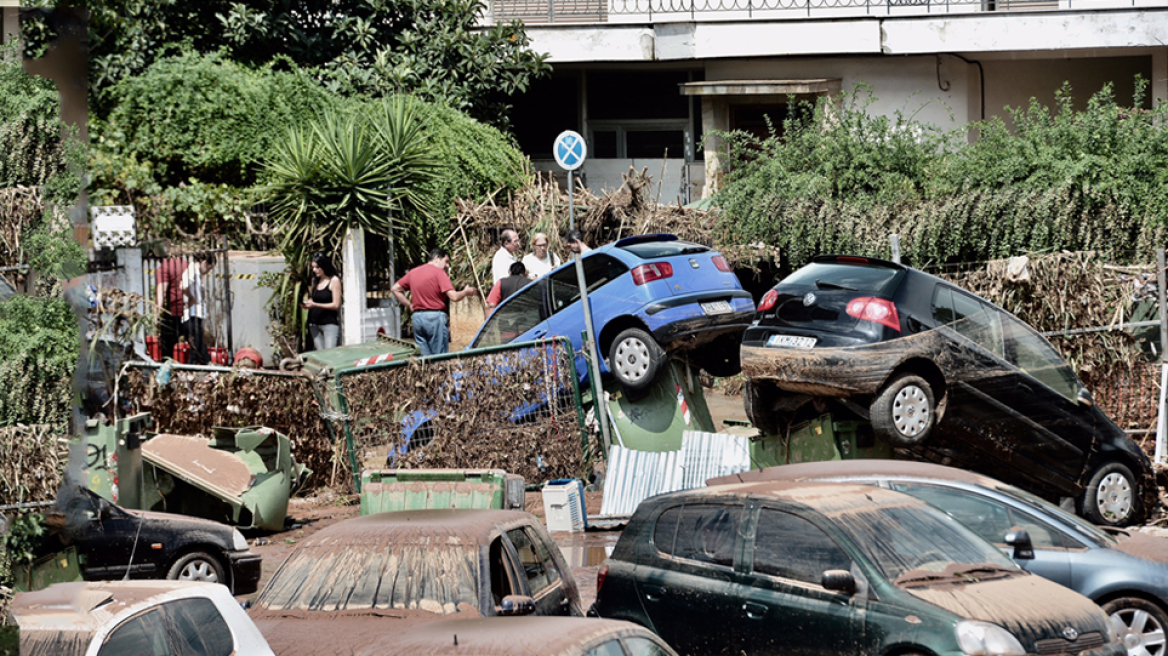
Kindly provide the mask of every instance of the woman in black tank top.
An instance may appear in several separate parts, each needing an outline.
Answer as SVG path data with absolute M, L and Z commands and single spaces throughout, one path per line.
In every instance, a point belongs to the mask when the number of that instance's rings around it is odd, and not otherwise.
M 339 310 L 341 302 L 341 284 L 336 271 L 331 262 L 323 253 L 318 252 L 313 255 L 311 262 L 311 270 L 313 279 L 310 296 L 301 306 L 309 311 L 307 324 L 316 350 L 333 348 L 339 345 L 340 328 L 339 323 Z

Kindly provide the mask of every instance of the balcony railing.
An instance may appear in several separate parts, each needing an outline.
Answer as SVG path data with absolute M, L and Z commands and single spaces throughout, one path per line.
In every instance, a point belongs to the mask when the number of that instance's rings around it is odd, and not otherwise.
M 755 19 L 841 18 L 870 16 L 913 16 L 935 14 L 1051 10 L 1080 10 L 1141 7 L 1164 7 L 1167 0 L 491 0 L 492 18 L 498 22 L 520 19 L 527 23 L 622 23 L 654 21 L 699 20 L 705 21 Z

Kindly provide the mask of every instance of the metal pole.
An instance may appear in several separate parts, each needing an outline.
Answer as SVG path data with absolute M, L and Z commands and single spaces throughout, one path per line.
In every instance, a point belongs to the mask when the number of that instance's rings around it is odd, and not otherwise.
M 607 455 L 611 444 L 608 423 L 605 417 L 607 413 L 600 411 L 604 405 L 603 392 L 599 362 L 596 346 L 596 339 L 590 307 L 586 279 L 582 261 L 583 255 L 574 258 L 577 281 L 580 292 L 585 321 L 589 360 L 588 364 L 590 376 L 595 382 L 598 395 L 594 400 L 597 420 L 601 427 L 604 443 L 605 454 Z M 569 194 L 569 210 L 570 230 L 574 229 L 574 171 L 568 170 Z
M 901 263 L 901 257 L 899 239 L 898 234 L 891 234 L 890 237 L 891 253 L 892 261 L 896 263 Z
M 226 236 L 223 236 L 221 244 L 222 249 L 221 280 L 223 281 L 224 289 L 222 300 L 224 305 L 226 321 L 226 330 L 227 354 L 228 362 L 232 361 L 234 352 L 232 315 L 233 309 L 233 300 L 231 288 L 231 269 L 229 261 L 229 244 Z
M 1155 462 L 1160 463 L 1164 462 L 1168 453 L 1168 437 L 1166 429 L 1166 391 L 1165 386 L 1168 382 L 1168 359 L 1165 352 L 1168 348 L 1168 308 L 1166 308 L 1166 292 L 1165 288 L 1166 280 L 1166 258 L 1164 249 L 1160 247 L 1157 251 L 1157 283 L 1160 325 L 1160 331 L 1161 387 L 1159 401 L 1157 431 L 1154 458 Z

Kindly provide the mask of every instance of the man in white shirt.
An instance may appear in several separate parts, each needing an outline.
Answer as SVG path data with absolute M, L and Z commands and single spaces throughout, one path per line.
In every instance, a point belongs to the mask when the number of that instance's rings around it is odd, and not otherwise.
M 206 307 L 204 301 L 203 277 L 210 273 L 216 259 L 215 254 L 204 251 L 195 255 L 196 266 L 188 266 L 183 273 L 180 282 L 185 301 L 183 314 L 181 334 L 185 336 L 190 346 L 190 363 L 204 365 L 211 363 L 205 342 L 203 322 L 206 317 Z
M 525 266 L 529 279 L 536 279 L 548 273 L 553 269 L 561 264 L 560 258 L 554 253 L 549 253 L 549 240 L 546 234 L 539 232 L 532 237 L 533 252 L 525 256 L 522 261 Z
M 496 283 L 510 275 L 510 266 L 519 260 L 516 254 L 521 250 L 522 244 L 516 231 L 511 229 L 504 229 L 500 237 L 501 246 L 494 256 L 492 263 L 492 284 Z

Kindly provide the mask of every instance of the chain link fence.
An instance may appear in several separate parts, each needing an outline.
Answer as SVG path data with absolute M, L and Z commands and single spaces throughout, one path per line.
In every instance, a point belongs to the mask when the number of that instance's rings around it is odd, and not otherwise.
M 502 469 L 522 476 L 529 483 L 584 475 L 586 444 L 581 401 L 570 340 L 558 338 L 379 364 L 342 371 L 334 376 L 333 383 L 340 410 L 334 424 L 339 435 L 344 435 L 355 477 L 364 468 L 449 468 Z

